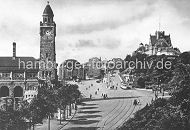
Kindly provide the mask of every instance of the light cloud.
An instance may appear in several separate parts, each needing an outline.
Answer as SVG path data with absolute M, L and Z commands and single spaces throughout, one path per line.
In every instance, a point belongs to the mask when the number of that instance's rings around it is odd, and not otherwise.
M 108 58 L 119 57 L 123 58 L 128 54 L 135 50 L 140 42 L 147 43 L 149 42 L 149 35 L 154 33 L 158 28 L 159 18 L 160 16 L 161 30 L 165 30 L 166 33 L 171 34 L 173 45 L 178 47 L 183 51 L 190 50 L 190 47 L 188 38 L 190 33 L 190 16 L 189 12 L 190 8 L 190 0 L 160 0 L 156 1 L 150 0 L 55 0 L 50 0 L 50 4 L 54 12 L 54 19 L 57 25 L 56 48 L 57 52 L 56 53 L 58 63 L 60 63 L 68 58 L 73 58 L 83 62 L 87 61 L 91 57 L 97 56 L 98 57 Z M 37 58 L 39 57 L 40 38 L 39 31 L 39 23 L 42 19 L 42 13 L 46 5 L 46 1 L 30 0 L 19 0 L 15 1 L 11 0 L 0 0 L 1 3 L 0 8 L 0 37 L 1 35 L 0 43 L 1 47 L 0 52 L 0 56 L 11 55 L 12 53 L 12 42 L 17 41 L 17 55 L 24 56 L 33 56 Z

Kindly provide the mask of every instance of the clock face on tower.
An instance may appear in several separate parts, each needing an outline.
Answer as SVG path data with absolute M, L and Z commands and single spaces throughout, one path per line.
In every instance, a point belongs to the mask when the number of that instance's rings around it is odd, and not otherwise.
M 46 35 L 49 36 L 51 35 L 51 30 L 46 30 Z
M 42 37 L 44 40 L 52 40 L 54 36 L 53 31 L 52 29 L 46 29 L 45 28 L 44 33 Z

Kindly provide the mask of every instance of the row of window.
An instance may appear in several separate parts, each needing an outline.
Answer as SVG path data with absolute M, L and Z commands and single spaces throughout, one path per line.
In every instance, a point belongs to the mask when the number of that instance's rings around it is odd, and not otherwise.
M 10 78 L 10 73 L 0 73 L 0 79 L 3 79 Z
M 36 92 L 37 88 L 36 86 L 27 86 L 26 85 L 25 90 L 35 90 Z
M 52 22 L 52 18 L 48 17 L 49 18 L 45 17 L 44 20 L 44 22 Z
M 34 98 L 38 95 L 25 95 L 25 98 Z
M 27 75 L 27 79 L 36 79 L 37 78 L 37 74 L 35 73 L 30 73 L 28 74 Z
M 42 76 L 43 78 L 50 77 L 51 77 L 51 73 L 52 75 L 51 71 L 42 71 Z
M 13 79 L 24 79 L 24 73 L 13 73 L 12 77 L 13 75 Z M 10 79 L 11 77 L 11 73 L 0 73 L 0 79 Z M 33 79 L 37 78 L 37 73 L 27 73 L 26 77 L 27 75 L 27 79 Z
M 13 75 L 13 79 L 24 79 L 24 73 L 14 73 Z

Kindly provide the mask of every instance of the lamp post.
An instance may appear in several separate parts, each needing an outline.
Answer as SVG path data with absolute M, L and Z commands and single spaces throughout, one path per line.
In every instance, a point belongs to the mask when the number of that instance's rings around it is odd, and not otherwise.
M 158 93 L 159 83 L 159 78 L 157 76 L 157 86 L 155 86 L 155 101 L 158 97 Z

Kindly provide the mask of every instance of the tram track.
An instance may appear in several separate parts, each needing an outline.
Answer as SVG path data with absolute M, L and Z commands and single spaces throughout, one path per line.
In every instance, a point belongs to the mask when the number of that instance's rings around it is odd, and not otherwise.
M 120 99 L 117 104 L 112 110 L 107 112 L 104 116 L 105 117 L 101 118 L 101 121 L 97 123 L 96 128 L 98 128 L 102 126 L 102 121 L 107 120 L 110 118 L 110 114 L 115 113 L 115 111 L 116 111 L 123 105 L 123 101 L 122 104 Z
M 132 107 L 133 106 L 132 98 L 130 101 L 130 105 L 128 109 L 127 108 L 127 112 L 126 110 L 124 115 L 123 117 L 122 115 L 122 119 L 115 120 L 117 121 L 113 123 L 115 124 L 112 124 L 109 128 L 108 126 L 107 130 L 115 130 L 111 128 L 113 128 L 113 127 L 117 128 L 117 125 L 116 124 L 122 120 L 124 120 L 119 124 L 121 124 L 127 120 L 125 119 L 129 119 L 127 118 L 130 117 L 134 112 L 135 107 L 136 106 Z M 127 114 L 129 116 L 126 117 L 125 117 Z M 131 113 L 129 115 L 128 114 L 129 112 Z M 122 110 L 120 114 L 123 112 Z M 130 109 L 132 108 L 133 109 L 132 110 Z M 126 106 L 127 106 L 127 105 L 126 104 Z M 125 108 L 126 108 L 126 107 L 125 106 Z M 118 114 L 118 116 L 119 116 L 119 115 Z M 131 112 L 130 111 L 131 110 Z
M 116 120 L 113 120 L 108 123 L 112 123 L 112 125 L 105 129 L 109 130 L 113 130 L 111 129 L 113 126 L 117 126 L 115 125 L 121 120 L 120 119 Z M 132 100 L 129 107 L 125 113 L 127 114 L 130 110 L 132 105 Z M 121 113 L 116 116 L 118 116 L 122 113 L 121 111 Z M 106 125 L 108 125 L 107 123 Z M 127 105 L 126 104 L 126 106 L 127 106 Z M 116 121 L 116 122 L 115 123 L 115 121 Z M 113 124 L 113 122 L 114 122 L 114 123 Z
M 112 123 L 112 121 L 116 118 L 122 113 L 123 110 L 127 107 L 124 105 L 124 100 L 122 100 L 123 102 L 122 102 L 122 105 L 119 109 L 123 108 L 118 114 L 117 111 L 113 113 L 110 117 L 104 122 L 104 124 L 103 123 L 102 130 L 103 130 L 104 127 L 106 127 L 108 124 Z M 124 107 L 124 108 L 123 107 Z M 110 119 L 111 119 L 111 120 Z M 110 121 L 109 120 L 110 120 Z
M 121 111 L 117 114 L 116 115 L 117 112 L 112 113 L 114 114 L 108 114 L 111 115 L 108 119 L 104 121 L 104 122 L 103 126 L 101 126 L 99 127 L 103 129 L 102 130 L 106 128 L 109 124 L 114 122 L 114 124 L 110 127 L 109 128 L 107 129 L 109 130 L 109 129 L 110 128 L 113 126 L 115 126 L 116 123 L 117 125 L 117 123 L 119 120 L 120 119 L 116 120 L 116 118 L 117 118 L 126 110 L 126 112 L 124 113 L 127 113 L 123 115 L 125 115 L 128 113 L 132 106 L 132 100 L 128 100 L 129 103 L 127 103 L 128 104 L 127 105 L 125 105 L 125 101 L 126 100 L 122 99 L 122 105 L 123 106 L 119 107 L 119 111 Z M 128 107 L 127 111 L 126 109 Z M 128 105 L 129 104 L 131 104 L 129 105 Z

